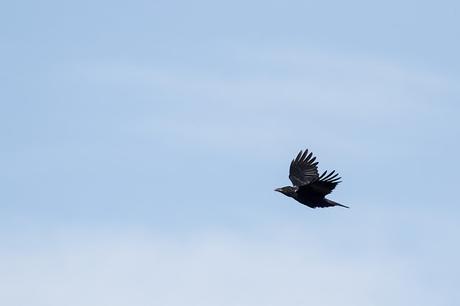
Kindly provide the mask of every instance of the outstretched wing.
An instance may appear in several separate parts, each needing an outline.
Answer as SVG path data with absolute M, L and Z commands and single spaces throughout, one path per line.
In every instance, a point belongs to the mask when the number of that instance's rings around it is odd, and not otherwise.
M 294 186 L 301 186 L 309 184 L 314 181 L 318 179 L 318 173 L 317 166 L 318 162 L 315 162 L 316 159 L 311 152 L 308 155 L 308 149 L 304 151 L 304 152 L 300 151 L 295 159 L 291 162 L 290 166 L 289 177 Z
M 307 193 L 311 196 L 323 197 L 331 193 L 340 181 L 341 178 L 337 172 L 336 174 L 334 170 L 327 175 L 327 171 L 326 171 L 314 181 L 307 185 L 303 186 L 299 189 L 299 193 Z

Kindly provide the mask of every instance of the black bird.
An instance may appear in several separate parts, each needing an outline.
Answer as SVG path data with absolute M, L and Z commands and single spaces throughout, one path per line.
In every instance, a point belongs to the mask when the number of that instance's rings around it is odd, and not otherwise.
M 341 177 L 338 177 L 338 173 L 334 170 L 328 174 L 326 170 L 321 176 L 318 173 L 316 158 L 311 152 L 308 155 L 308 149 L 303 152 L 301 150 L 295 159 L 293 159 L 290 165 L 289 178 L 294 186 L 285 186 L 274 190 L 280 192 L 289 197 L 293 198 L 299 202 L 309 207 L 313 208 L 322 207 L 320 208 L 338 206 L 349 208 L 349 207 L 325 198 L 325 196 L 332 192 L 332 191 L 340 181 Z

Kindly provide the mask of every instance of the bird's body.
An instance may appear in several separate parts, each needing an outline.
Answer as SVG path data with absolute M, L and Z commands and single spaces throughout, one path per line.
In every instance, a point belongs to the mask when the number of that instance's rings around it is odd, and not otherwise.
M 335 171 L 330 172 L 328 175 L 326 170 L 321 176 L 318 174 L 316 158 L 312 156 L 312 153 L 308 154 L 308 149 L 304 152 L 300 151 L 296 158 L 291 163 L 289 177 L 294 186 L 286 186 L 274 190 L 284 194 L 311 208 L 339 206 L 347 208 L 348 207 L 328 199 L 325 196 L 330 193 L 340 181 L 337 172 L 334 176 Z

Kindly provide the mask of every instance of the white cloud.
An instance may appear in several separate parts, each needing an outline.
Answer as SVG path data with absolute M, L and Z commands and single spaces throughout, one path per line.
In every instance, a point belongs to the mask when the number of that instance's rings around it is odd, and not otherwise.
M 137 132 L 148 134 L 158 139 L 173 139 L 176 145 L 201 147 L 250 152 L 257 154 L 262 150 L 269 152 L 292 144 L 307 143 L 313 147 L 333 146 L 337 149 L 348 150 L 350 155 L 358 155 L 368 151 L 370 146 L 388 156 L 390 147 L 377 133 L 391 134 L 391 144 L 403 147 L 408 138 L 424 134 L 424 130 L 442 129 L 436 125 L 437 118 L 450 118 L 452 101 L 448 98 L 458 94 L 455 80 L 427 72 L 419 71 L 386 61 L 333 54 L 323 54 L 306 49 L 272 48 L 235 48 L 226 50 L 214 50 L 223 60 L 213 67 L 182 63 L 178 68 L 167 64 L 154 66 L 129 63 L 84 64 L 79 72 L 95 82 L 108 82 L 125 86 L 131 86 L 144 95 L 144 99 L 151 99 L 152 111 L 141 114 L 131 124 Z M 370 137 L 361 137 L 368 132 Z
M 326 306 L 411 305 L 451 305 L 452 297 L 447 296 L 436 298 L 436 294 L 442 291 L 439 284 L 421 278 L 424 262 L 414 262 L 402 253 L 374 252 L 355 253 L 351 256 L 345 252 L 334 253 L 320 237 L 300 234 L 296 237 L 283 228 L 279 235 L 254 238 L 249 236 L 216 232 L 211 235 L 194 234 L 190 237 L 163 238 L 138 233 L 97 235 L 91 234 L 64 235 L 51 246 L 48 242 L 33 249 L 3 251 L 0 257 L 0 301 L 2 305 L 16 306 L 29 305 L 45 306 L 156 305 L 213 305 L 322 305 Z

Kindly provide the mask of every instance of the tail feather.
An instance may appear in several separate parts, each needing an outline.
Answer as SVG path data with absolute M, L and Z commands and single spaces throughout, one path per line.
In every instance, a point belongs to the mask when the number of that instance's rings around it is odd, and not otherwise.
M 330 206 L 340 206 L 346 208 L 351 208 L 347 206 L 341 204 L 328 199 L 325 200 L 330 204 L 332 205 Z

